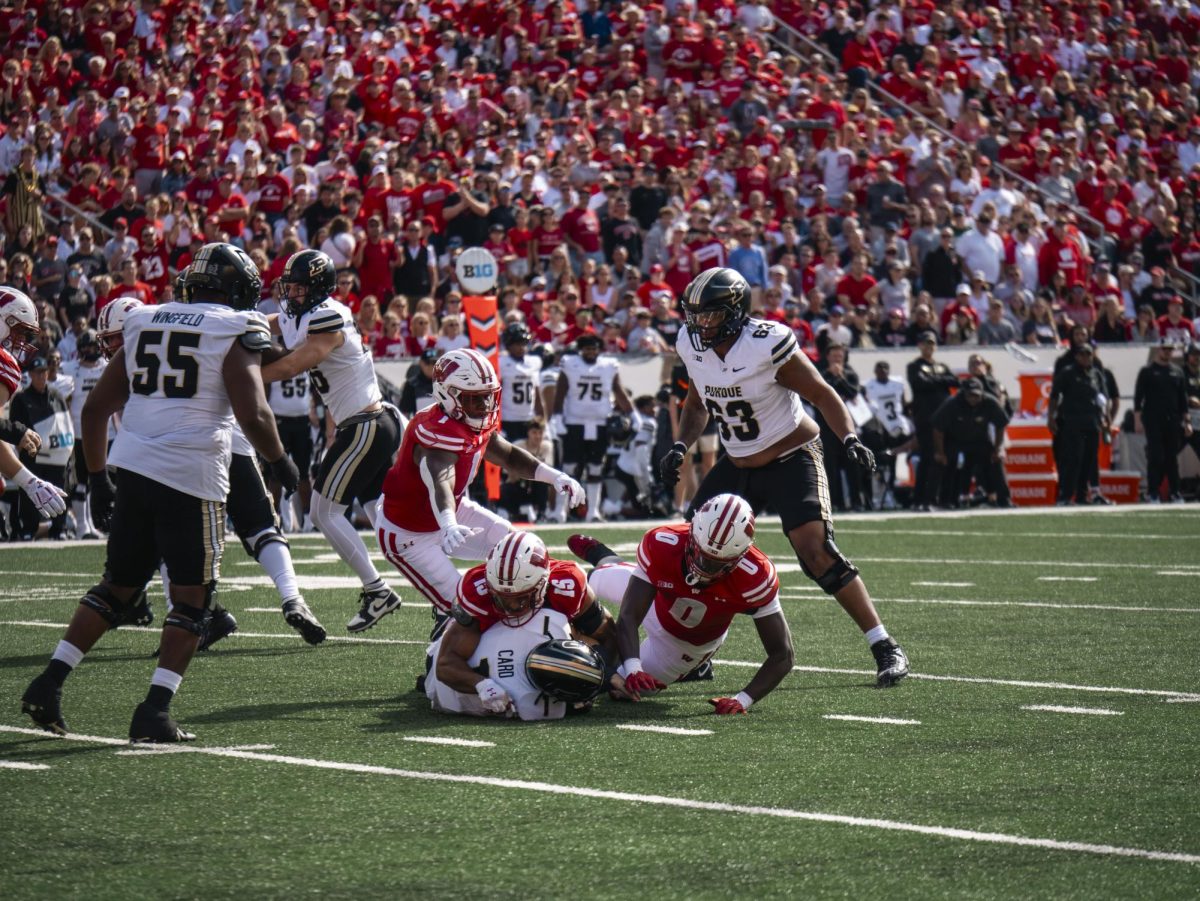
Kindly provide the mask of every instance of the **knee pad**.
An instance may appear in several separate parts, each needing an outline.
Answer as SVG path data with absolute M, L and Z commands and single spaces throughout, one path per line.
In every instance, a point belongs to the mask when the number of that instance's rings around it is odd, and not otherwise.
M 202 638 L 205 633 L 211 614 L 207 604 L 211 599 L 211 594 L 206 598 L 206 607 L 198 608 L 176 603 L 168 614 L 164 622 L 164 626 L 170 626 L 181 629 Z
M 248 555 L 257 560 L 263 548 L 270 543 L 278 543 L 290 548 L 290 544 L 276 523 L 267 529 L 263 530 L 248 538 L 241 537 L 242 544 Z
M 813 580 L 827 594 L 834 595 L 859 576 L 859 571 L 842 553 L 834 541 L 832 526 L 826 522 L 825 533 L 824 549 L 833 559 L 833 564 L 820 576 L 815 575 L 801 560 L 801 566 L 806 576 Z
M 79 603 L 99 614 L 109 625 L 111 629 L 116 628 L 124 622 L 127 608 L 136 604 L 145 595 L 144 590 L 128 602 L 121 602 L 106 584 L 102 583 L 90 588 Z

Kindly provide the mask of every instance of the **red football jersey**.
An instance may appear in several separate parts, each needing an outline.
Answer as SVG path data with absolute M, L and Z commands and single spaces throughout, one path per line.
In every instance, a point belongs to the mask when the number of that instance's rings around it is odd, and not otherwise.
M 575 562 L 551 560 L 549 566 L 549 578 L 543 606 L 561 613 L 572 621 L 589 607 L 587 581 L 580 567 Z M 501 621 L 501 615 L 493 603 L 486 581 L 486 564 L 480 564 L 466 572 L 459 583 L 457 597 L 458 604 L 478 621 L 481 633 Z
M 20 385 L 21 377 L 21 368 L 11 354 L 5 348 L 0 348 L 0 385 L 7 389 L 10 398 L 16 393 Z
M 456 504 L 461 500 L 477 471 L 488 443 L 496 427 L 478 433 L 460 421 L 452 419 L 436 403 L 418 412 L 408 424 L 395 462 L 385 477 L 383 489 L 385 517 L 400 529 L 418 532 L 438 531 L 439 527 L 434 513 L 430 492 L 420 474 L 414 455 L 415 448 L 419 445 L 426 448 L 456 453 L 454 495 Z
M 653 608 L 660 624 L 673 637 L 693 645 L 703 645 L 722 637 L 736 614 L 754 612 L 772 602 L 778 596 L 779 584 L 774 566 L 762 551 L 753 546 L 729 574 L 709 586 L 695 587 L 686 585 L 684 555 L 690 526 L 684 522 L 656 527 L 645 534 L 638 548 L 637 556 L 640 569 L 657 589 Z

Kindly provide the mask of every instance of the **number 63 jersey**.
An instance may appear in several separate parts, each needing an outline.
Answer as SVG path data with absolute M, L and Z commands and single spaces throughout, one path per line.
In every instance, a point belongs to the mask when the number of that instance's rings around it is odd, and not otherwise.
M 787 325 L 750 318 L 722 361 L 714 349 L 695 351 L 686 326 L 679 331 L 676 350 L 687 369 L 689 379 L 718 427 L 723 445 L 732 458 L 749 456 L 770 446 L 793 432 L 806 418 L 800 396 L 775 380 L 777 370 L 800 350 L 794 334 Z
M 109 456 L 109 464 L 135 472 L 187 494 L 205 500 L 224 502 L 229 492 L 229 467 L 234 419 L 223 376 L 224 359 L 235 342 L 245 336 L 247 345 L 268 346 L 271 336 L 266 318 L 255 311 L 236 311 L 224 305 L 171 303 L 134 310 L 127 315 L 123 328 L 125 363 L 130 393 L 122 414 L 122 423 Z

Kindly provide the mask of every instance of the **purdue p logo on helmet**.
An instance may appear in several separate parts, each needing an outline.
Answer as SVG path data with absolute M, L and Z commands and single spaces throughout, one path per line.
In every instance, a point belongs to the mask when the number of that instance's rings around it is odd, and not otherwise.
M 329 298 L 336 286 L 336 268 L 329 255 L 317 250 L 303 250 L 291 255 L 275 287 L 276 295 L 284 312 L 297 319 Z
M 583 703 L 594 699 L 605 686 L 605 666 L 600 656 L 589 644 L 573 639 L 552 639 L 538 646 L 527 656 L 525 666 L 527 676 L 534 685 L 553 699 L 568 703 Z

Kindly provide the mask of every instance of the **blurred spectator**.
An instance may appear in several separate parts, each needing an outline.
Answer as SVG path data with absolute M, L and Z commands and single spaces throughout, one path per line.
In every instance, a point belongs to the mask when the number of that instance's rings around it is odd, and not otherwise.
M 1182 502 L 1178 456 L 1185 442 L 1192 434 L 1187 381 L 1183 371 L 1172 362 L 1177 343 L 1170 336 L 1164 336 L 1154 351 L 1150 362 L 1139 371 L 1135 388 L 1134 409 L 1146 438 L 1147 481 L 1146 486 L 1147 500 L 1156 504 L 1164 498 L 1163 489 L 1166 482 L 1166 499 L 1172 502 Z
M 944 401 L 935 413 L 932 420 L 936 462 L 943 468 L 942 505 L 954 508 L 960 506 L 973 480 L 977 488 L 991 505 L 1008 504 L 1008 495 L 1003 463 L 1004 430 L 1009 418 L 998 399 L 985 391 L 981 380 L 972 376 L 963 382 L 958 393 Z
M 986 318 L 978 325 L 978 344 L 983 345 L 1003 345 L 1017 340 L 1018 335 L 1016 327 L 1007 314 L 1003 301 L 993 298 L 988 301 L 988 309 Z
M 433 402 L 433 374 L 435 365 L 440 353 L 436 350 L 431 348 L 422 352 L 407 371 L 398 406 L 402 413 L 410 417 Z
M 958 380 L 949 367 L 933 358 L 937 347 L 937 335 L 930 329 L 918 337 L 919 357 L 908 364 L 907 378 L 912 396 L 911 413 L 917 441 L 918 461 L 915 480 L 913 504 L 918 511 L 928 511 L 936 497 L 939 483 L 933 428 L 934 415 L 950 395 L 951 389 L 957 387 Z
M 1058 506 L 1087 502 L 1089 463 L 1097 458 L 1101 430 L 1108 422 L 1106 396 L 1107 386 L 1101 372 L 1094 365 L 1094 351 L 1090 344 L 1079 344 L 1073 348 L 1071 363 L 1063 367 L 1054 375 L 1049 402 L 1047 423 L 1053 437 L 1058 477 Z
M 36 356 L 29 365 L 29 385 L 11 398 L 8 417 L 31 428 L 42 441 L 35 457 L 21 452 L 22 460 L 31 473 L 65 490 L 66 470 L 74 444 L 74 428 L 66 400 L 58 393 L 48 388 L 48 359 L 44 356 Z M 37 539 L 42 516 L 23 492 L 17 491 L 12 509 L 10 533 L 25 541 Z M 53 539 L 62 538 L 66 517 L 65 511 L 50 521 L 48 536 Z

